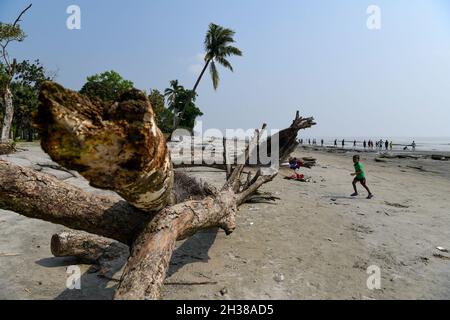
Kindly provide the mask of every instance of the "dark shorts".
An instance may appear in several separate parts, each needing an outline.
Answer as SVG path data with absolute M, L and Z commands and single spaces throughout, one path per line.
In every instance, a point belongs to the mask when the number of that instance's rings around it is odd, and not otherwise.
M 355 177 L 354 179 L 354 183 L 358 182 L 363 183 L 365 184 L 366 182 L 366 178 L 361 178 Z

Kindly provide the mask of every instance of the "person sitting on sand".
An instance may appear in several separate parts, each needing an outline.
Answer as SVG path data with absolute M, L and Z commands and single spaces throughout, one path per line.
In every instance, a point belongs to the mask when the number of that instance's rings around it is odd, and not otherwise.
M 366 184 L 366 179 L 363 165 L 360 161 L 360 159 L 359 155 L 355 155 L 353 156 L 353 160 L 355 171 L 355 173 L 350 174 L 355 177 L 352 184 L 355 192 L 350 196 L 355 197 L 359 194 L 358 193 L 356 186 L 356 182 L 360 182 L 363 187 L 368 191 L 368 194 L 367 199 L 372 199 L 373 195 L 369 189 Z
M 299 174 L 295 171 L 303 166 L 303 162 L 300 160 L 294 157 L 290 157 L 292 158 L 289 158 L 289 167 L 294 171 L 292 175 L 288 178 L 300 180 L 304 178 L 304 176 L 303 174 Z

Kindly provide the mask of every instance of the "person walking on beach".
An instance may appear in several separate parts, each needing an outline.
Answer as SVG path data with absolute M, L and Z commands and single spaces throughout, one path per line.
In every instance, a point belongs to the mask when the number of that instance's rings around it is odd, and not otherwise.
M 344 148 L 345 144 L 345 140 L 343 138 L 342 143 L 342 148 Z
M 412 145 L 412 149 L 414 152 L 416 148 L 416 144 L 415 141 L 413 141 L 411 147 Z
M 337 139 L 335 139 L 334 144 L 335 147 L 337 147 Z
M 321 139 L 321 144 L 322 148 L 324 145 L 324 141 L 325 140 Z
M 354 191 L 354 193 L 350 196 L 354 197 L 358 196 L 358 193 L 356 185 L 359 181 L 363 187 L 367 190 L 368 194 L 367 199 L 369 199 L 373 198 L 373 195 L 368 187 L 367 188 L 366 182 L 366 178 L 364 168 L 361 162 L 360 163 L 360 159 L 359 155 L 354 155 L 353 157 L 353 161 L 355 170 L 356 171 L 350 175 L 355 176 L 355 177 L 352 183 Z
M 366 139 L 365 141 L 364 139 L 363 146 L 365 150 L 367 146 L 367 144 Z
M 386 151 L 387 151 L 389 147 L 389 143 L 387 139 L 385 142 L 385 147 Z
M 353 145 L 353 147 L 356 147 L 356 140 L 354 140 Z

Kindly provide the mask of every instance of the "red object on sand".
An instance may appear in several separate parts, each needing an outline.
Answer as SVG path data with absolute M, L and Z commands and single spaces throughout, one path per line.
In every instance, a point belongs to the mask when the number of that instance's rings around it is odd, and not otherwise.
M 295 180 L 302 180 L 304 179 L 304 175 L 303 174 L 299 174 L 295 173 L 293 174 L 288 178 Z

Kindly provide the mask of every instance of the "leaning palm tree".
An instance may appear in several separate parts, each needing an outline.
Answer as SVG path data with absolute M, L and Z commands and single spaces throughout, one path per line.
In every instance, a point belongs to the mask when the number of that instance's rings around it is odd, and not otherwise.
M 219 75 L 216 66 L 217 63 L 233 72 L 233 68 L 227 59 L 227 57 L 235 55 L 236 56 L 242 56 L 242 52 L 237 48 L 231 45 L 234 41 L 233 36 L 236 34 L 233 30 L 211 23 L 207 32 L 204 43 L 205 49 L 205 65 L 194 86 L 193 91 L 195 92 L 208 66 L 210 66 L 210 73 L 212 78 L 213 86 L 215 90 L 218 88 L 219 80 Z
M 211 23 L 207 32 L 204 43 L 205 51 L 205 56 L 204 58 L 205 64 L 196 82 L 189 98 L 186 102 L 184 108 L 181 113 L 181 118 L 192 98 L 195 96 L 197 88 L 208 66 L 210 67 L 210 72 L 212 79 L 214 89 L 217 90 L 219 82 L 219 74 L 217 68 L 216 63 L 232 71 L 233 71 L 233 67 L 227 59 L 230 56 L 242 56 L 241 50 L 229 44 L 236 42 L 233 38 L 235 34 L 233 30 Z

